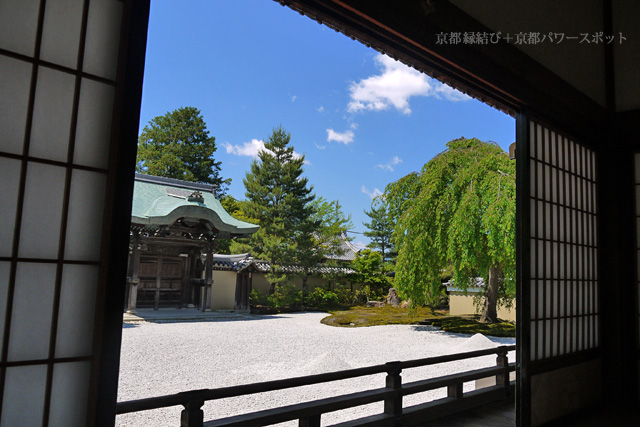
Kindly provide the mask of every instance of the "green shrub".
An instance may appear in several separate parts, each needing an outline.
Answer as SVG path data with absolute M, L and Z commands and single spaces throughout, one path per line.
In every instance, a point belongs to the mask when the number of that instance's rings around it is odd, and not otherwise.
M 263 302 L 264 300 L 264 296 L 262 292 L 260 290 L 256 289 L 252 289 L 249 295 L 250 305 L 255 305 Z
M 338 300 L 338 304 L 347 305 L 354 305 L 357 301 L 357 293 L 346 288 L 335 288 L 332 292 L 336 294 Z
M 307 305 L 314 307 L 330 307 L 335 305 L 339 303 L 339 299 L 338 295 L 334 292 L 330 290 L 326 290 L 320 287 L 316 287 L 313 291 L 309 293 L 306 299 Z
M 369 301 L 382 301 L 386 299 L 387 294 L 383 290 L 372 288 L 368 285 L 364 285 L 361 289 L 357 290 L 355 294 L 355 298 L 357 303 L 364 304 Z
M 267 296 L 267 305 L 274 308 L 293 307 L 301 305 L 302 301 L 302 291 L 297 290 L 294 284 L 284 284 L 280 285 L 276 285 L 273 293 Z

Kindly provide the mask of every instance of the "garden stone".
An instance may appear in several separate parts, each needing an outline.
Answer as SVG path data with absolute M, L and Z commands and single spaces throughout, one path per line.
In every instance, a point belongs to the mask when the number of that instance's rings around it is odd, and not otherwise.
M 367 307 L 373 307 L 380 308 L 385 306 L 385 303 L 377 301 L 368 301 L 366 304 Z
M 387 298 L 387 304 L 391 305 L 395 307 L 399 306 L 401 302 L 401 301 L 397 293 L 395 288 L 390 288 L 389 291 Z

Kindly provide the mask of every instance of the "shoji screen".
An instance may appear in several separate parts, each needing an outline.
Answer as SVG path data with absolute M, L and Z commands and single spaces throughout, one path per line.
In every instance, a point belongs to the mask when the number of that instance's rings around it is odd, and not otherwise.
M 520 327 L 528 330 L 519 335 L 522 360 L 527 372 L 524 379 L 530 388 L 531 422 L 536 425 L 576 409 L 590 399 L 591 388 L 587 383 L 600 380 L 597 365 L 577 356 L 587 354 L 599 347 L 598 255 L 596 154 L 574 139 L 533 119 L 520 117 L 518 122 L 519 134 L 525 141 L 518 140 L 518 147 L 527 150 L 519 156 L 519 165 L 525 164 L 518 172 L 527 174 L 527 188 L 521 188 L 520 209 L 528 209 L 522 226 L 527 228 L 521 234 L 523 249 L 519 262 L 527 264 L 528 277 L 521 277 L 519 282 L 523 310 Z M 573 380 L 583 375 L 585 379 Z M 526 250 L 528 259 L 523 259 Z
M 114 0 L 1 0 L 0 5 L 0 179 L 2 186 L 0 205 L 0 330 L 2 334 L 0 360 L 0 424 L 4 426 L 50 425 L 62 426 L 86 425 L 90 387 L 92 364 L 96 358 L 94 343 L 95 312 L 105 304 L 100 298 L 101 253 L 105 204 L 115 171 L 109 155 L 117 141 L 111 134 L 118 112 L 114 115 L 114 101 L 119 93 L 118 61 L 121 47 L 128 44 L 121 32 L 127 8 L 126 2 Z
M 531 240 L 530 254 L 531 258 L 530 308 L 531 312 L 531 361 L 547 359 L 598 347 L 598 303 L 595 154 L 580 144 L 531 120 L 530 129 L 531 180 L 530 184 Z

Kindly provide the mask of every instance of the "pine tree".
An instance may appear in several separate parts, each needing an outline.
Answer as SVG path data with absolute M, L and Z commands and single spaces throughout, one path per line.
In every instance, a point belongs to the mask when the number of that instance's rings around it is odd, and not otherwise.
M 294 265 L 299 260 L 298 247 L 302 250 L 309 242 L 304 240 L 315 227 L 311 218 L 313 211 L 311 203 L 315 197 L 306 177 L 302 176 L 303 172 L 304 156 L 295 156 L 293 147 L 289 145 L 292 136 L 281 127 L 274 129 L 264 148 L 258 155 L 258 159 L 253 161 L 243 181 L 245 186 L 247 202 L 243 209 L 245 214 L 259 222 L 261 228 L 251 237 L 253 256 L 268 260 L 271 264 L 270 282 L 277 283 L 287 278 L 282 275 L 282 267 Z
M 382 257 L 383 262 L 392 262 L 396 255 L 395 248 L 392 238 L 394 227 L 394 223 L 389 212 L 386 200 L 380 196 L 373 199 L 370 211 L 364 210 L 365 214 L 372 220 L 368 223 L 362 224 L 370 230 L 364 232 L 364 235 L 370 238 L 371 242 L 367 245 L 368 248 L 379 251 Z

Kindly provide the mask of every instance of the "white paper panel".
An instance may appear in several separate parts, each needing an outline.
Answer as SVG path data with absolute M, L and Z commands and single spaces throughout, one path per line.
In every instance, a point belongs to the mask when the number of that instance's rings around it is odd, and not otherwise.
M 65 172 L 64 168 L 32 162 L 28 163 L 19 249 L 19 256 L 27 258 L 42 258 L 53 259 L 57 258 L 63 199 Z
M 539 124 L 535 124 L 534 128 L 534 132 L 536 140 L 535 139 L 534 145 L 536 148 L 536 155 L 535 157 L 540 160 L 544 160 L 543 149 L 544 146 L 542 140 L 542 133 L 543 129 L 542 128 Z
M 545 200 L 551 200 L 551 167 L 545 165 L 544 168 L 544 196 L 543 196 Z
M 530 168 L 532 172 L 532 176 L 530 178 L 530 195 L 533 199 L 533 197 L 537 197 L 536 188 L 537 177 L 536 173 L 537 167 L 537 162 L 536 162 L 532 160 L 530 162 Z
M 78 54 L 80 39 L 82 12 L 84 2 L 76 0 L 47 0 L 45 12 L 42 44 L 41 51 L 41 58 L 47 61 L 75 69 L 77 68 Z
M 2 410 L 2 418 L 0 424 L 3 426 L 38 426 L 42 425 L 46 380 L 46 365 L 34 365 L 28 366 L 11 367 L 7 368 L 4 388 Z
M 0 55 L 0 76 L 2 76 L 2 84 L 0 84 L 0 128 L 2 132 L 0 151 L 16 154 L 23 154 L 24 139 L 30 86 L 32 65 L 26 62 L 14 59 Z M 0 17 L 1 13 L 2 4 L 0 1 Z
M 40 263 L 18 263 L 17 270 L 12 311 L 8 353 L 8 361 L 43 359 L 48 358 L 55 284 L 56 264 Z
M 25 55 L 29 56 L 33 56 L 34 52 L 37 27 L 38 15 L 40 0 L 2 0 L 0 3 L 0 48 Z M 0 73 L 5 77 L 7 75 Z
M 552 268 L 553 268 L 551 277 L 556 278 L 560 277 L 559 276 L 559 267 L 562 261 L 559 257 L 559 251 L 560 245 L 556 242 L 552 242 L 552 264 L 553 264 Z
M 542 163 L 537 163 L 536 166 L 536 175 L 537 189 L 537 193 L 534 195 L 540 199 L 544 199 L 543 177 L 543 173 L 544 167 Z
M 0 262 L 0 342 L 2 342 L 4 335 L 5 317 L 6 313 L 7 301 L 7 295 L 9 284 L 10 266 L 10 262 Z
M 531 347 L 532 351 L 531 356 L 532 360 L 536 360 L 538 357 L 537 353 L 535 353 L 535 349 L 537 348 L 536 341 L 536 336 L 537 322 L 535 321 L 531 321 L 530 324 L 531 331 L 530 332 L 531 336 L 530 334 Z
M 76 362 L 74 363 L 59 363 L 55 365 L 53 372 L 53 376 L 49 422 L 50 426 L 80 427 L 85 426 L 90 370 L 90 362 Z
M 545 234 L 544 235 L 545 229 L 544 204 L 544 202 L 538 200 L 537 204 L 537 208 L 535 218 L 536 216 L 537 224 L 537 232 L 536 237 L 542 238 Z
M 551 165 L 556 166 L 558 165 L 557 152 L 557 145 L 556 136 L 555 132 L 549 132 L 549 137 L 550 157 L 550 161 Z
M 116 69 L 122 12 L 122 2 L 110 0 L 91 0 L 90 5 L 88 19 L 88 27 L 86 39 L 84 63 L 83 70 L 88 73 L 115 80 L 117 69 Z
M 63 270 L 56 345 L 56 357 L 78 357 L 91 355 L 93 339 L 93 313 L 95 312 L 98 271 L 98 267 L 94 266 L 65 264 Z
M 114 90 L 112 86 L 86 79 L 82 80 L 81 86 L 75 146 L 73 163 L 102 168 L 107 168 L 111 126 L 111 119 L 114 97 Z
M 75 169 L 72 174 L 65 249 L 65 260 L 99 261 L 101 237 L 97 230 L 101 230 L 105 195 L 106 175 L 101 173 L 91 172 Z
M 15 226 L 15 218 L 17 206 L 21 162 L 17 160 L 0 157 L 0 181 L 2 184 L 2 199 L 0 203 L 0 218 L 2 218 L 3 225 L 0 229 L 0 256 L 11 256 Z
M 40 67 L 38 72 L 31 138 L 29 154 L 34 157 L 62 161 L 67 161 L 74 92 L 74 83 L 75 79 L 73 75 L 58 71 L 45 67 Z

